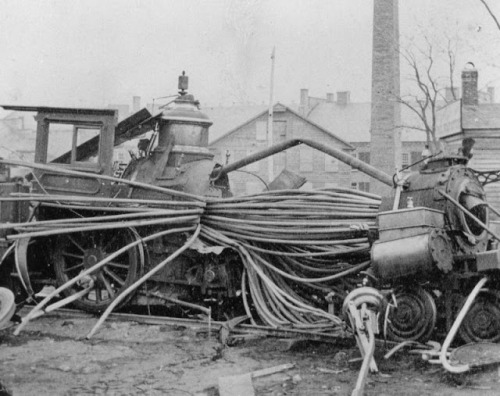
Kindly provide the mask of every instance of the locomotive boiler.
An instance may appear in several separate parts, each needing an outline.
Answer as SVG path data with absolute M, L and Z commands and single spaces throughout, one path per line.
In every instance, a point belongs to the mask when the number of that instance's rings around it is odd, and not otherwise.
M 467 167 L 468 156 L 448 156 L 431 159 L 417 172 L 413 172 L 400 178 L 392 195 L 383 198 L 378 218 L 378 240 L 373 244 L 371 252 L 372 269 L 381 289 L 390 289 L 387 307 L 384 313 L 384 327 L 388 338 L 398 341 L 413 340 L 425 341 L 437 333 L 443 336 L 449 329 L 466 298 L 475 284 L 486 275 L 490 278 L 488 287 L 479 294 L 459 329 L 459 334 L 464 342 L 487 341 L 497 342 L 500 338 L 500 308 L 498 284 L 499 253 L 497 249 L 498 238 L 490 226 L 490 213 L 497 214 L 496 210 L 488 204 L 485 191 L 475 171 Z

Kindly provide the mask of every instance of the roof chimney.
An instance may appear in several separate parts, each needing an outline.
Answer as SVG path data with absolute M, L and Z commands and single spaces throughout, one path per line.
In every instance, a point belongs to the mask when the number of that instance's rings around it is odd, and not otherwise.
M 304 88 L 300 90 L 300 106 L 306 107 L 307 106 L 308 106 L 309 99 L 309 95 L 308 90 Z
M 350 103 L 350 91 L 340 91 L 338 92 L 337 93 L 337 104 L 342 105 L 346 105 Z
M 491 103 L 495 103 L 495 87 L 493 87 L 489 86 L 488 88 L 487 86 L 487 91 L 489 96 L 490 102 Z
M 462 72 L 462 104 L 470 106 L 478 106 L 478 72 L 475 68 L 473 63 L 469 62 L 466 67 Z

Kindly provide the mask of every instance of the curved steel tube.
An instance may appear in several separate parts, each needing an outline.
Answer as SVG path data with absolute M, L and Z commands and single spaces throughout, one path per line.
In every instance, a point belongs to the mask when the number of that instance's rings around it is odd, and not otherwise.
M 470 370 L 470 366 L 468 364 L 456 366 L 451 365 L 447 358 L 447 352 L 450 345 L 454 338 L 457 331 L 475 299 L 481 290 L 481 289 L 488 280 L 488 277 L 484 277 L 479 281 L 470 294 L 464 304 L 450 330 L 444 342 L 440 352 L 439 359 L 444 368 L 450 372 L 455 373 L 462 373 Z
M 384 172 L 364 162 L 341 150 L 307 139 L 293 139 L 272 146 L 267 149 L 258 152 L 233 163 L 223 166 L 215 177 L 217 179 L 220 175 L 229 173 L 247 165 L 300 144 L 304 144 L 323 152 L 354 168 L 359 170 L 378 180 L 383 183 L 392 187 L 393 183 L 392 177 Z

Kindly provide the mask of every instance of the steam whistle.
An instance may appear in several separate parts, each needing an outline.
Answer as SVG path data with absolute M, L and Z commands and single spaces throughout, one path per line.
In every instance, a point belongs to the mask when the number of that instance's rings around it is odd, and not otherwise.
M 179 76 L 178 81 L 178 85 L 179 93 L 181 96 L 185 95 L 188 88 L 189 78 L 189 77 L 185 75 L 185 71 L 182 71 L 182 75 Z

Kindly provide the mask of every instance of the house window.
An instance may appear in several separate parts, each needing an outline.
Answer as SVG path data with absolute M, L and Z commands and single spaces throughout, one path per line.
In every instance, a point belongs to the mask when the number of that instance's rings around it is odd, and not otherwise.
M 358 155 L 358 159 L 368 164 L 370 164 L 370 152 L 360 152 Z
M 299 168 L 301 172 L 312 172 L 313 170 L 313 149 L 309 147 L 304 146 L 300 146 L 299 157 L 300 155 L 300 163 Z
M 256 127 L 256 140 L 259 141 L 266 141 L 267 139 L 267 122 L 263 121 L 258 121 L 255 123 Z
M 116 155 L 115 156 L 117 161 L 122 162 L 126 161 L 125 160 L 125 153 L 122 151 L 115 151 Z
M 285 140 L 286 138 L 287 125 L 286 121 L 280 121 L 282 120 L 278 121 L 274 121 L 273 124 L 273 133 L 278 136 L 280 140 Z
M 351 184 L 351 189 L 355 189 L 360 191 L 369 192 L 370 187 L 370 183 L 368 182 L 354 182 L 352 183 Z
M 405 167 L 409 165 L 409 153 L 402 153 L 402 166 Z
M 369 192 L 370 188 L 370 183 L 368 182 L 359 182 L 358 189 L 361 191 L 365 192 Z
M 339 170 L 339 161 L 333 157 L 329 155 L 325 154 L 324 156 L 325 160 L 325 171 L 328 172 L 338 172 Z

